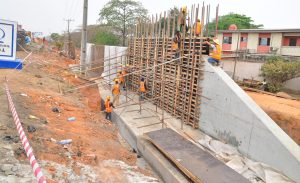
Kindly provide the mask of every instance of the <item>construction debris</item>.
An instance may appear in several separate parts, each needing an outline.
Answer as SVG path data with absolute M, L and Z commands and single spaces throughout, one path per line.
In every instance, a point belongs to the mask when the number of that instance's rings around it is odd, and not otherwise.
M 32 125 L 28 125 L 27 127 L 27 131 L 30 133 L 32 133 L 36 131 L 36 128 Z

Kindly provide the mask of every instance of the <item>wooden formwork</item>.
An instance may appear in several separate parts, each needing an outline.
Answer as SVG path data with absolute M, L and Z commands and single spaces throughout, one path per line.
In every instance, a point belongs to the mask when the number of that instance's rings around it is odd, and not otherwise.
M 147 89 L 146 98 L 157 98 L 151 102 L 180 119 L 186 124 L 193 126 L 195 128 L 199 128 L 200 109 L 200 104 L 201 88 L 198 82 L 203 79 L 203 62 L 202 55 L 207 53 L 202 43 L 208 38 L 204 37 L 202 32 L 197 38 L 192 28 L 198 18 L 199 6 L 193 5 L 191 9 L 187 15 L 179 14 L 170 14 L 166 15 L 166 12 L 158 17 L 152 18 L 151 22 L 146 22 L 137 24 L 133 35 L 130 39 L 128 45 L 128 51 L 126 63 L 136 70 L 142 70 L 142 72 L 135 73 L 128 76 L 127 85 L 129 90 L 138 92 L 140 79 L 142 77 L 146 79 Z M 179 27 L 181 18 L 188 21 L 184 21 L 185 26 L 191 27 L 187 33 L 185 27 L 181 33 L 181 39 L 180 58 L 175 62 L 175 50 L 172 49 L 172 43 L 175 32 L 175 28 Z M 205 8 L 203 5 L 201 18 L 204 22 L 204 14 Z

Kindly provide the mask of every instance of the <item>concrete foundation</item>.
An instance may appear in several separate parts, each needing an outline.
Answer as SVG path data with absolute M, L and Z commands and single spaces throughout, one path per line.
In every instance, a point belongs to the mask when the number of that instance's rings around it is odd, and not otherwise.
M 202 97 L 200 122 L 200 129 L 206 133 L 216 138 L 224 141 L 238 147 L 239 151 L 250 158 L 270 165 L 274 168 L 279 170 L 298 182 L 300 182 L 300 148 L 266 113 L 239 87 L 220 67 L 214 67 L 207 63 L 205 66 L 204 80 L 199 83 L 203 89 Z

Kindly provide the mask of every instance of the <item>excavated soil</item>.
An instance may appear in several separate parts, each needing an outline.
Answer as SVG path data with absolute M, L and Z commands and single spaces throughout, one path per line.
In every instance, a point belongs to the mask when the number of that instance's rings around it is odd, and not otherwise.
M 280 126 L 299 146 L 300 144 L 300 102 L 299 100 L 295 100 L 283 98 L 265 94 L 254 92 L 247 92 L 252 99 L 278 124 L 276 125 Z
M 11 164 L 10 159 L 14 159 L 13 163 L 17 166 L 19 164 L 29 165 L 26 155 L 22 151 L 22 146 L 20 142 L 16 143 L 4 141 L 3 138 L 6 135 L 18 136 L 16 129 L 9 110 L 7 108 L 7 102 L 4 88 L 5 78 L 7 78 L 12 97 L 26 134 L 37 158 L 47 178 L 48 182 L 103 182 L 102 179 L 106 182 L 128 182 L 128 173 L 119 167 L 109 166 L 104 167 L 103 162 L 110 161 L 118 161 L 130 167 L 135 174 L 147 182 L 148 178 L 155 182 L 155 178 L 152 179 L 153 173 L 148 169 L 136 168 L 136 154 L 121 144 L 119 140 L 118 130 L 116 125 L 104 119 L 104 115 L 100 110 L 100 96 L 98 91 L 98 87 L 94 85 L 77 90 L 73 90 L 76 86 L 85 82 L 87 80 L 81 79 L 68 70 L 63 69 L 75 62 L 59 56 L 53 53 L 41 53 L 37 54 L 33 54 L 26 63 L 22 71 L 0 69 L 0 80 L 1 84 L 0 93 L 0 138 L 1 164 Z M 32 182 L 32 177 L 27 177 L 23 174 L 14 171 L 10 176 L 24 180 L 28 178 L 28 182 Z M 0 166 L 0 181 L 5 180 L 7 175 L 11 173 Z M 60 145 L 55 142 L 65 139 L 72 139 L 72 143 L 68 145 Z M 27 132 L 27 125 L 33 125 L 37 130 L 33 133 Z M 22 58 L 26 56 L 25 52 L 21 52 L 17 55 Z M 76 121 L 68 121 L 68 117 L 75 117 Z M 52 112 L 53 107 L 58 108 L 60 112 Z M 63 94 L 59 91 L 71 91 Z M 2 157 L 2 154 L 7 154 L 7 156 Z M 33 171 L 28 167 L 28 172 Z M 102 167 L 100 172 L 98 167 Z M 119 180 L 115 177 L 121 177 Z

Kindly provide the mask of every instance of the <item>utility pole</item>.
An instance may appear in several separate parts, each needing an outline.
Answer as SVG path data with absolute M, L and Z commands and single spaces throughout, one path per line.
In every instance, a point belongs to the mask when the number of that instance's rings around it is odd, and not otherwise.
M 68 51 L 67 52 L 68 58 L 72 58 L 73 56 L 71 54 L 71 41 L 70 26 L 70 22 L 75 21 L 72 19 L 65 19 L 63 20 L 67 22 L 67 26 L 68 40 Z
M 82 31 L 81 44 L 81 50 L 80 67 L 81 65 L 80 70 L 82 70 L 82 66 L 86 64 L 86 55 L 87 39 L 87 20 L 88 4 L 88 0 L 84 0 L 83 13 Z

